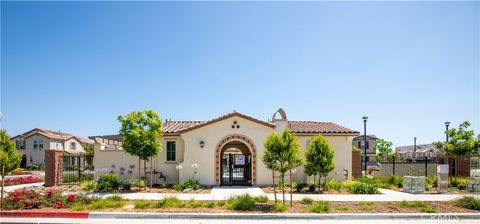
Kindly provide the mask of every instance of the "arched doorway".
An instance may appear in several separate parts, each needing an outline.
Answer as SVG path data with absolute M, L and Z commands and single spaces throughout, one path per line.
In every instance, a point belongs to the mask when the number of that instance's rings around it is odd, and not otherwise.
M 237 135 L 226 136 L 217 146 L 216 153 L 216 180 L 217 184 L 226 186 L 237 185 L 254 185 L 256 182 L 256 151 L 252 142 L 244 136 Z

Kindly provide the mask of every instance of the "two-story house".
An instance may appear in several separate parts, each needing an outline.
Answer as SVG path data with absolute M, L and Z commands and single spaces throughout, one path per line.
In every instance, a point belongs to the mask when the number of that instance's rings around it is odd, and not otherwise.
M 84 152 L 84 144 L 94 144 L 91 140 L 78 136 L 72 135 L 72 134 L 48 130 L 40 128 L 36 128 L 12 138 L 12 139 L 16 145 L 16 149 L 22 156 L 22 160 L 21 167 L 33 167 L 45 165 L 44 160 L 45 150 L 62 150 L 70 154 L 79 154 Z
M 366 141 L 365 143 L 364 135 L 361 135 L 354 138 L 353 139 L 352 143 L 353 147 L 357 147 L 361 150 L 361 154 L 363 155 L 366 149 L 366 156 L 367 166 L 371 166 L 377 163 L 375 157 L 376 155 L 376 151 L 374 150 L 374 146 L 378 138 L 374 135 L 367 135 L 366 137 Z M 362 157 L 362 170 L 364 165 L 363 160 L 363 156 Z
M 396 147 L 396 149 L 399 153 L 402 160 L 407 162 L 424 161 L 425 159 L 430 160 L 434 160 L 435 158 L 439 153 L 439 152 L 433 144 L 419 144 L 421 145 L 416 145 L 416 149 L 413 145 Z

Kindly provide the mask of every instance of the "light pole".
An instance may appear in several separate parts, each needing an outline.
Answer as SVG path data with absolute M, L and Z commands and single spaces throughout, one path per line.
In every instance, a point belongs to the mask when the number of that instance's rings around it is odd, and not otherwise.
M 416 160 L 416 143 L 417 137 L 414 137 L 414 145 L 413 154 L 415 158 L 415 162 Z
M 367 160 L 366 162 L 367 157 L 367 153 L 366 144 L 367 146 L 366 140 L 367 142 L 366 137 L 366 125 L 368 118 L 367 116 L 363 116 L 362 118 L 364 123 L 364 173 L 366 177 L 367 173 Z
M 450 122 L 448 121 L 445 122 L 446 132 L 445 131 L 446 135 L 446 142 L 450 141 L 449 140 L 448 137 L 448 133 Z

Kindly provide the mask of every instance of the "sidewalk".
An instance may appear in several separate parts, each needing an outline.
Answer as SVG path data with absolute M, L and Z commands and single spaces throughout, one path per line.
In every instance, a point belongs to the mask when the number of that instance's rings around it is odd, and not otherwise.
M 415 201 L 447 201 L 465 196 L 461 194 L 411 194 L 384 189 L 380 189 L 382 194 L 367 195 L 363 194 L 293 194 L 293 200 L 298 201 L 304 198 L 311 198 L 315 200 L 336 201 Z M 119 194 L 125 199 L 132 200 L 140 199 L 149 200 L 160 200 L 167 197 L 176 197 L 181 200 L 188 200 L 192 199 L 197 200 L 225 200 L 233 196 L 247 193 L 253 196 L 258 196 L 263 195 L 267 196 L 270 200 L 274 200 L 274 193 L 265 194 L 259 187 L 214 187 L 209 194 L 161 193 L 123 193 Z M 88 195 L 106 197 L 114 194 L 109 193 L 92 193 Z M 290 200 L 290 194 L 285 194 L 286 200 Z M 278 200 L 282 197 L 281 193 L 277 194 Z M 480 198 L 480 195 L 475 195 L 475 197 Z

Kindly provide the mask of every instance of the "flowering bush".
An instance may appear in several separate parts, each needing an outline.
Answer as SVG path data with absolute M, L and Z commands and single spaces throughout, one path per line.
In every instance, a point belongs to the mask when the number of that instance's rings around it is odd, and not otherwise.
M 21 177 L 5 179 L 5 186 L 10 186 L 14 185 L 27 184 L 34 183 L 43 182 L 40 178 L 32 176 L 28 176 L 26 177 Z
M 23 188 L 9 193 L 4 199 L 0 199 L 0 204 L 2 209 L 25 209 L 48 208 L 54 208 L 58 209 L 63 208 L 67 208 L 71 207 L 75 203 L 81 203 L 88 204 L 92 199 L 84 195 L 78 194 L 71 194 L 64 196 L 60 190 L 53 188 L 49 188 L 42 194 L 33 190 L 29 190 L 25 188 Z

